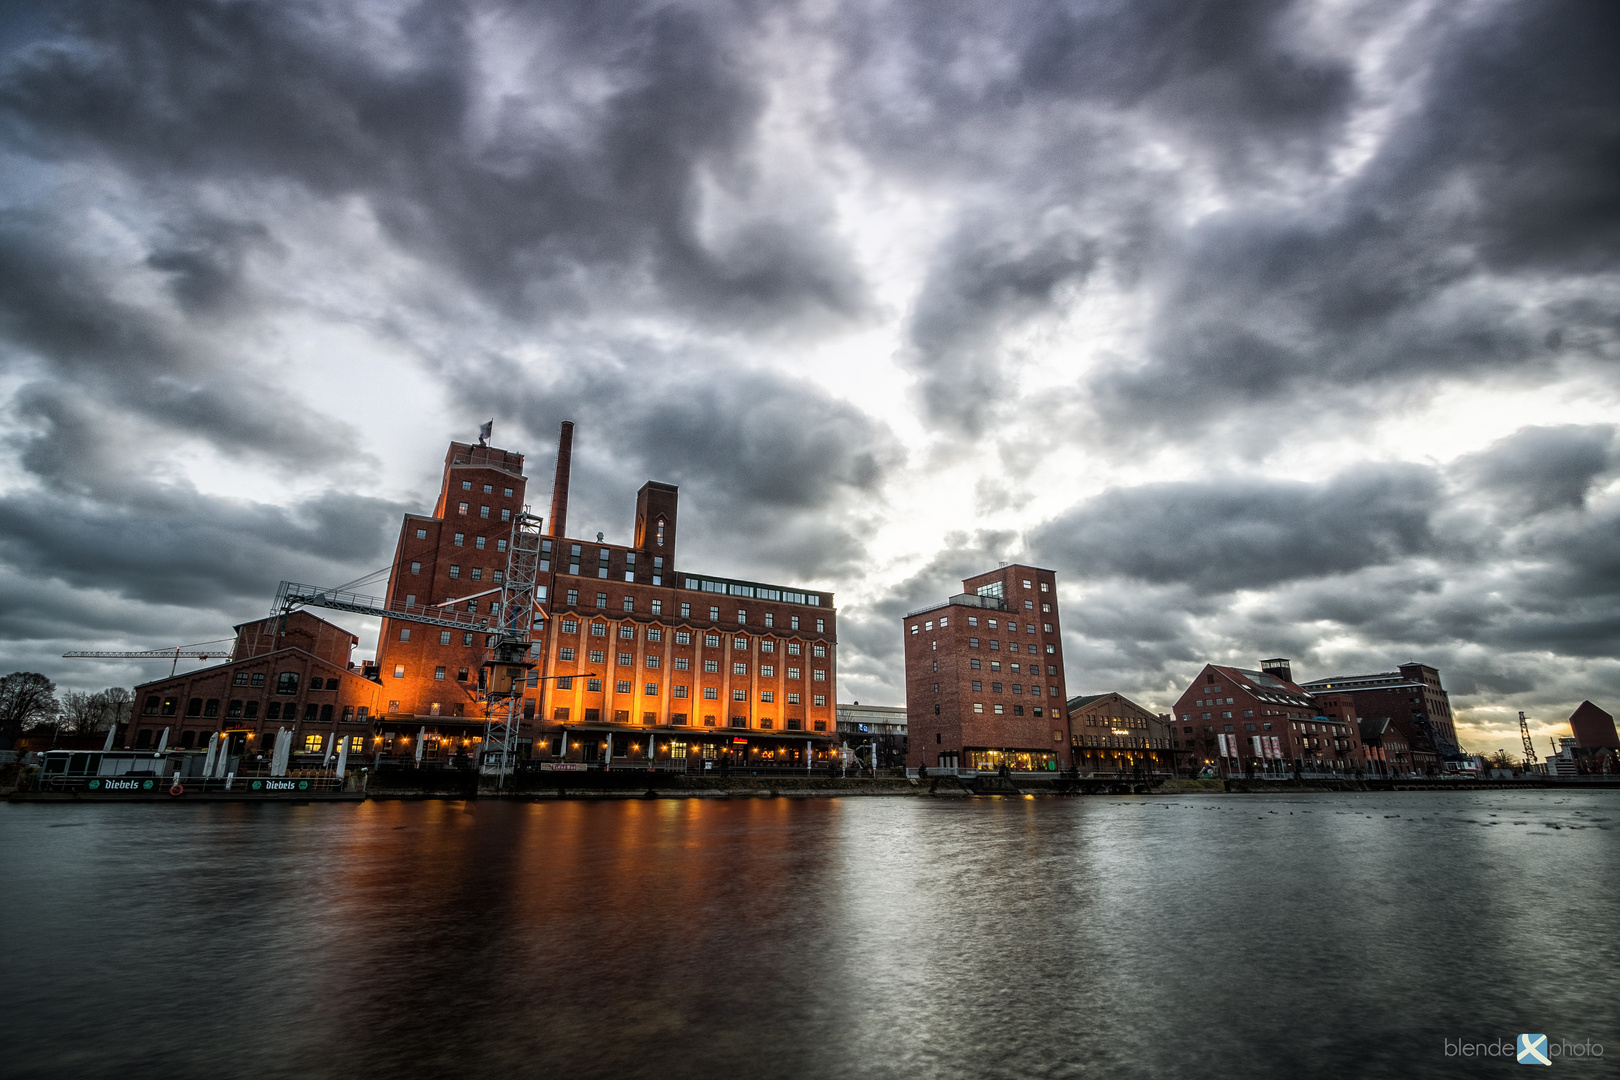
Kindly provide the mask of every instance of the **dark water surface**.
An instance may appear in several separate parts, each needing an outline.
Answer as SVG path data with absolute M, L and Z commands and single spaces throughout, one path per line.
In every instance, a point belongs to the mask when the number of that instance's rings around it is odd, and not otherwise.
M 1620 791 L 1029 800 L 801 799 L 534 804 L 377 802 L 358 805 L 0 805 L 0 1075 L 11 1077 L 1048 1077 L 1095 1076 L 1240 1077 L 1511 1075 L 1517 1063 L 1446 1058 L 1444 1039 L 1489 1042 L 1525 1031 L 1604 1044 L 1603 1061 L 1555 1061 L 1564 1074 L 1613 1075 L 1620 1051 Z

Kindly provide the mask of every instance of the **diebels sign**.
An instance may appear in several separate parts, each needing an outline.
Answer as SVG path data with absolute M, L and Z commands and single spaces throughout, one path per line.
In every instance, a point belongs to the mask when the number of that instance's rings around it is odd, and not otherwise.
M 309 780 L 278 779 L 252 780 L 250 787 L 253 791 L 279 792 L 284 791 L 290 792 L 307 790 L 309 786 Z
M 93 779 L 86 784 L 87 789 L 91 791 L 128 791 L 151 790 L 154 786 L 154 780 L 142 780 Z

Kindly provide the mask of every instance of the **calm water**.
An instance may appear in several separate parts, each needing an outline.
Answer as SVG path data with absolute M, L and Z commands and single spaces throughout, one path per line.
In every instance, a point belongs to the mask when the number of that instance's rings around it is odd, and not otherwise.
M 1483 1042 L 1527 1031 L 1605 1044 L 1603 1062 L 1555 1062 L 1582 1075 L 1613 1075 L 1620 1052 L 1620 792 L 936 801 L 901 799 L 681 801 L 523 805 L 388 802 L 338 806 L 0 806 L 1 1075 L 12 1077 L 674 1077 L 1461 1076 L 1505 1073 L 1517 1064 L 1446 1059 L 1444 1038 Z

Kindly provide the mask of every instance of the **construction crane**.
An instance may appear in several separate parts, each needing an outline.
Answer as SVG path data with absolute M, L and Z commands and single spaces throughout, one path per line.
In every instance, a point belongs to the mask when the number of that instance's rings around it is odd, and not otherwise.
M 118 651 L 114 650 L 90 650 L 72 651 L 62 654 L 64 658 L 132 659 L 153 659 L 172 658 L 171 677 L 176 673 L 179 658 L 218 659 L 230 658 L 231 651 L 202 649 L 194 646 L 177 646 L 171 649 Z M 197 644 L 212 644 L 211 641 Z
M 503 786 L 507 771 L 515 766 L 521 716 L 520 703 L 532 664 L 527 661 L 537 610 L 537 583 L 543 519 L 524 510 L 515 516 L 508 544 L 508 560 L 500 591 L 499 620 L 494 636 L 495 644 L 486 659 L 486 726 L 482 749 L 482 771 L 495 771 L 497 790 Z
M 1518 715 L 1520 733 L 1525 755 L 1526 768 L 1528 772 L 1536 763 L 1536 757 L 1532 738 L 1529 730 L 1525 713 L 1521 711 Z

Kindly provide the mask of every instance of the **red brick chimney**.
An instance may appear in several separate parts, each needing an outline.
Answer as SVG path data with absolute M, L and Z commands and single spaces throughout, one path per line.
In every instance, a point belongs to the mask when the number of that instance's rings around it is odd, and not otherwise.
M 561 424 L 556 470 L 554 482 L 550 521 L 549 535 L 559 538 L 565 536 L 571 462 L 571 448 L 574 423 L 565 419 Z

